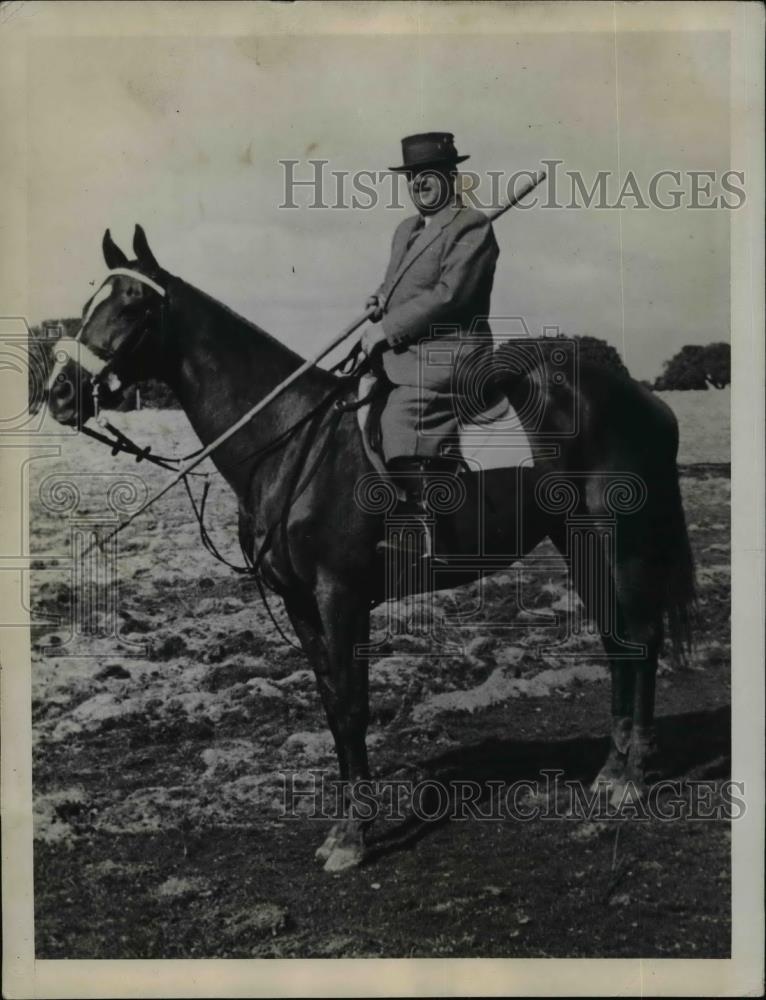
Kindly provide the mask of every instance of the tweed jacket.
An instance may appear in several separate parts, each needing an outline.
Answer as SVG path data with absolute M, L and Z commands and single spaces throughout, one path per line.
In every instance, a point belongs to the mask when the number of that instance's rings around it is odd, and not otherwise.
M 451 391 L 452 370 L 448 359 L 451 352 L 454 365 L 456 339 L 459 335 L 486 340 L 491 347 L 491 332 L 488 321 L 494 272 L 499 251 L 491 224 L 483 213 L 470 207 L 449 205 L 437 213 L 420 231 L 408 249 L 408 240 L 423 223 L 419 216 L 408 217 L 398 226 L 393 237 L 391 255 L 384 281 L 376 292 L 383 307 L 382 328 L 391 350 L 383 350 L 382 360 L 389 379 L 396 385 L 418 385 L 437 391 Z

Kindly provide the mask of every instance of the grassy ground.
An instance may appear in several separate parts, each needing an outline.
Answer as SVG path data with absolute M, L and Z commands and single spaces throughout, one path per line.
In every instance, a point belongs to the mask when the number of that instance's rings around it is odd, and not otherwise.
M 285 646 L 259 605 L 251 583 L 233 575 L 202 551 L 181 490 L 170 494 L 125 539 L 119 567 L 120 591 L 116 608 L 92 606 L 94 620 L 116 614 L 122 638 L 71 642 L 65 624 L 77 587 L 63 561 L 54 566 L 44 554 L 67 552 L 68 517 L 56 503 L 52 474 L 81 472 L 78 517 L 99 516 L 110 479 L 92 476 L 96 451 L 80 439 L 70 441 L 35 481 L 42 491 L 34 503 L 34 539 L 41 560 L 31 582 L 35 614 L 33 678 L 36 934 L 37 957 L 104 958 L 294 956 L 504 956 L 723 957 L 730 952 L 730 827 L 725 820 L 685 822 L 491 819 L 434 824 L 415 844 L 342 876 L 327 876 L 312 861 L 328 821 L 281 818 L 283 774 L 334 770 L 334 755 L 308 667 L 300 654 Z M 520 618 L 508 574 L 498 574 L 486 584 L 484 626 L 463 638 L 464 653 L 429 656 L 427 640 L 407 636 L 371 665 L 370 755 L 376 775 L 513 780 L 560 767 L 567 779 L 588 780 L 601 762 L 609 716 L 607 672 L 593 637 L 574 637 L 565 650 L 544 647 L 553 632 L 543 619 L 510 633 L 501 625 Z M 657 682 L 666 777 L 710 780 L 714 799 L 721 795 L 729 761 L 729 502 L 724 393 L 686 393 L 671 401 L 681 421 L 684 504 L 698 568 L 702 620 L 694 662 L 682 671 L 663 658 Z M 524 563 L 524 603 L 538 614 L 567 612 L 566 572 L 538 568 L 533 557 Z M 192 449 L 192 436 L 176 413 L 127 415 L 145 441 L 154 427 L 158 450 Z M 212 489 L 209 517 L 225 550 L 234 504 L 223 488 Z M 443 615 L 477 598 L 475 587 L 437 596 L 437 612 Z M 154 490 L 165 474 L 140 467 L 147 487 Z M 373 622 L 380 636 L 385 612 L 377 611 Z

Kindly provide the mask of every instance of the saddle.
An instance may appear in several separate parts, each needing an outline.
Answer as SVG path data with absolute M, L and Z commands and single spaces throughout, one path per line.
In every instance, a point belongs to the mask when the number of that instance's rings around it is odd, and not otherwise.
M 470 470 L 478 471 L 496 468 L 510 468 L 533 465 L 533 455 L 528 437 L 517 414 L 506 395 L 498 385 L 492 385 L 485 392 L 484 408 L 461 421 L 458 448 L 452 447 L 450 454 Z M 388 477 L 382 449 L 381 416 L 393 385 L 382 372 L 363 372 L 359 378 L 356 409 L 366 453 L 375 470 L 383 476 Z

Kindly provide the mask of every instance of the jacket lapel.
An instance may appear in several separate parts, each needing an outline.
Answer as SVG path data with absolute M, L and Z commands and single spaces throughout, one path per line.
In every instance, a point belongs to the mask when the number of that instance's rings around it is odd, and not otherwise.
M 394 269 L 394 275 L 398 274 L 405 257 L 408 253 L 408 244 L 418 224 L 418 216 L 412 217 L 412 225 L 404 232 L 400 236 L 395 252 L 396 265 Z M 419 235 L 413 243 L 417 243 L 424 233 L 423 227 L 421 227 Z
M 447 206 L 435 216 L 414 241 L 409 249 L 405 251 L 386 291 L 386 302 L 403 275 L 412 264 L 441 233 L 443 229 L 453 221 L 461 207 Z M 402 243 L 402 251 L 406 246 L 412 229 L 410 229 Z

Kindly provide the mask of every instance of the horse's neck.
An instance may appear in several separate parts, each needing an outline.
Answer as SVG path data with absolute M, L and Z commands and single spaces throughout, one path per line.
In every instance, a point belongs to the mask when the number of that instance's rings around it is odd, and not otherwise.
M 176 279 L 170 287 L 164 341 L 165 377 L 178 398 L 203 445 L 209 444 L 303 363 L 303 359 L 264 331 L 240 317 L 214 299 Z M 332 385 L 332 375 L 315 368 L 304 376 L 216 452 L 213 459 L 230 482 L 241 477 L 234 469 L 249 454 L 268 442 L 325 394 Z

